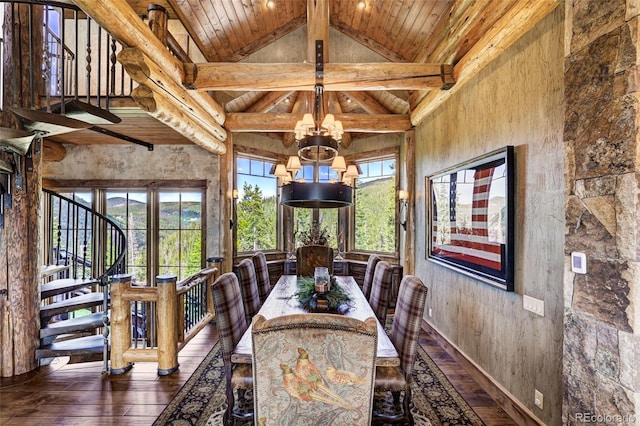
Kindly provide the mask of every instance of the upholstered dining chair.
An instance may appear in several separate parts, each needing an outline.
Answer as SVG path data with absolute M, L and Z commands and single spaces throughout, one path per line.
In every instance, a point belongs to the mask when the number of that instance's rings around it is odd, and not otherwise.
M 265 301 L 271 290 L 271 286 L 268 268 L 265 255 L 261 252 L 256 252 L 252 257 L 252 261 L 254 265 L 260 301 L 261 305 Z
M 367 300 L 369 300 L 370 296 L 373 278 L 374 273 L 377 265 L 382 259 L 377 255 L 370 255 L 367 264 L 365 272 L 362 290 L 364 295 Z
M 253 261 L 250 259 L 244 259 L 238 264 L 237 271 L 237 275 L 240 287 L 244 309 L 248 324 L 251 323 L 253 316 L 257 313 L 261 306 L 260 298 L 257 279 Z
M 333 273 L 333 249 L 327 246 L 312 245 L 298 247 L 296 254 L 296 261 L 297 275 L 301 276 L 314 277 L 315 267 L 327 267 L 330 275 Z
M 252 342 L 254 373 L 254 409 L 256 424 L 279 425 L 309 424 L 370 425 L 373 409 L 373 387 L 377 346 L 377 325 L 373 316 L 364 321 L 344 316 L 328 314 L 294 314 L 277 317 L 267 320 L 261 315 L 257 315 L 252 326 Z
M 427 294 L 427 288 L 419 278 L 408 274 L 402 280 L 399 287 L 398 295 L 390 337 L 400 357 L 400 367 L 391 367 L 377 366 L 376 371 L 375 388 L 376 392 L 392 392 L 395 412 L 384 414 L 374 411 L 374 423 L 403 423 L 414 424 L 409 405 L 411 398 L 411 389 L 412 371 L 417 351 L 418 342 Z M 404 391 L 402 410 L 399 409 L 400 395 Z
M 232 352 L 248 327 L 245 314 L 239 283 L 235 274 L 229 272 L 220 276 L 211 286 L 215 311 L 215 320 L 221 345 L 225 376 L 227 407 L 224 416 L 225 425 L 233 424 L 234 419 L 253 419 L 253 412 L 242 412 L 236 410 L 234 392 L 237 391 L 239 400 L 243 399 L 246 390 L 253 390 L 253 377 L 251 364 L 232 364 L 231 359 Z
M 387 261 L 379 261 L 376 266 L 373 277 L 369 303 L 380 323 L 384 326 L 386 322 L 386 319 L 389 302 L 390 292 L 392 284 L 392 267 Z

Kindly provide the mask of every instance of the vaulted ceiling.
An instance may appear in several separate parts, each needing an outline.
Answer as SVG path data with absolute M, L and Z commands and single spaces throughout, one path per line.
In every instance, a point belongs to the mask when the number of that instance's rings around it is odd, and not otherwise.
M 332 86 L 328 82 L 326 91 L 329 111 L 342 116 L 345 126 L 350 125 L 347 143 L 363 135 L 405 130 L 421 121 L 453 92 L 556 7 L 557 0 L 359 0 L 273 0 L 270 8 L 268 0 L 159 0 L 154 3 L 167 9 L 170 18 L 178 18 L 209 64 L 198 65 L 197 76 L 192 83 L 200 89 L 208 89 L 225 114 L 223 128 L 232 132 L 257 131 L 281 139 L 287 147 L 293 142 L 293 125 L 308 109 L 312 91 L 293 74 L 281 77 L 247 63 L 246 58 L 298 29 L 306 30 L 308 39 L 327 39 L 330 29 L 336 30 L 379 55 L 382 63 L 401 65 L 388 71 L 373 71 L 370 64 L 350 64 L 343 77 Z M 444 71 L 429 80 L 411 67 L 430 63 Z M 126 0 L 137 15 L 146 15 L 149 4 L 147 0 Z M 302 52 L 302 62 L 315 62 L 309 41 L 306 53 Z M 393 76 L 402 67 L 414 73 L 408 76 Z M 326 70 L 325 78 L 329 79 L 333 68 Z M 226 75 L 234 76 L 235 80 L 226 80 Z M 262 117 L 263 124 L 255 124 Z M 229 68 L 218 68 L 222 63 Z M 397 123 L 389 117 L 397 117 Z

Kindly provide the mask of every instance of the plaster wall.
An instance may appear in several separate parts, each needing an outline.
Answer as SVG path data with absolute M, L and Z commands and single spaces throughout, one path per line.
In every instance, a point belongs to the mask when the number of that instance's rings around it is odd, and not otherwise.
M 564 206 L 563 91 L 563 37 L 564 9 L 560 6 L 470 81 L 452 94 L 449 100 L 430 115 L 416 128 L 416 247 L 415 270 L 429 288 L 425 319 L 544 424 L 560 424 L 562 407 L 562 359 Z M 514 144 L 516 155 L 516 276 L 514 292 L 506 292 L 426 260 L 426 230 L 425 177 L 448 167 L 505 146 Z M 522 308 L 524 294 L 544 301 L 544 316 L 539 316 Z M 534 393 L 536 389 L 544 394 L 544 410 L 534 406 Z
M 206 180 L 206 256 L 220 256 L 219 211 L 220 188 L 219 181 L 219 157 L 197 146 L 182 145 L 170 146 L 157 144 L 152 152 L 143 147 L 134 145 L 74 145 L 66 144 L 67 155 L 62 162 L 43 162 L 43 179 L 104 180 Z

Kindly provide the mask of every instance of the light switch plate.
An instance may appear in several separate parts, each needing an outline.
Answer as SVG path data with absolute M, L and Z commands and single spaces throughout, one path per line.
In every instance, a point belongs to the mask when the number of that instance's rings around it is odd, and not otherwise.
M 525 295 L 523 297 L 523 309 L 527 310 L 537 314 L 544 317 L 544 301 Z

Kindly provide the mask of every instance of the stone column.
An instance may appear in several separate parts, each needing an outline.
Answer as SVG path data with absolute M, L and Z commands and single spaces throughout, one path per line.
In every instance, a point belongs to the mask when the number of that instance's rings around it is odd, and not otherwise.
M 567 3 L 565 79 L 565 220 L 565 302 L 563 376 L 564 389 L 563 423 L 640 424 L 640 160 L 638 100 L 638 8 L 631 6 L 632 1 L 575 0 Z M 585 252 L 587 260 L 587 274 L 571 273 L 570 252 Z

